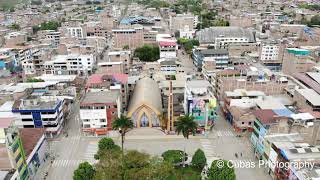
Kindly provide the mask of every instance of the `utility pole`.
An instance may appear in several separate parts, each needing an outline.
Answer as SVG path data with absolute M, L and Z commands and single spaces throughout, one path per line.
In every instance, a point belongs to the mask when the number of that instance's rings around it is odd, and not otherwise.
M 169 89 L 168 104 L 168 112 L 167 110 L 168 115 L 167 130 L 168 132 L 173 130 L 173 97 L 172 86 L 172 82 L 170 79 Z

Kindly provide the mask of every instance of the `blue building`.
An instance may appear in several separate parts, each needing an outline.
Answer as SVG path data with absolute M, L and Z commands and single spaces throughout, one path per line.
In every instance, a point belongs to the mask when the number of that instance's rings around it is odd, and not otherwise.
M 63 110 L 64 102 L 63 100 L 53 100 L 45 101 L 38 98 L 36 99 L 26 99 L 16 100 L 12 108 L 12 111 L 17 118 L 17 123 L 18 127 L 23 128 L 46 128 L 46 133 L 51 137 L 55 136 L 55 135 L 59 134 L 62 128 L 64 120 L 64 114 Z

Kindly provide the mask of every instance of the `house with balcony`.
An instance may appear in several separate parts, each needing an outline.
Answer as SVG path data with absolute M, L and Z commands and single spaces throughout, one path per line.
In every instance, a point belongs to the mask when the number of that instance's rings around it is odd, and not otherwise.
M 88 92 L 83 99 L 80 104 L 80 120 L 82 124 L 82 131 L 88 134 L 97 136 L 100 135 L 106 135 L 108 131 L 112 129 L 112 122 L 115 118 L 120 117 L 121 113 L 121 97 L 119 92 L 104 90 L 105 91 Z

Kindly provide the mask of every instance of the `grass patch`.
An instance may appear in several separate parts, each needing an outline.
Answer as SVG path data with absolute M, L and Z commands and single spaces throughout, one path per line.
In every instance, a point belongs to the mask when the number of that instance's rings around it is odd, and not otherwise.
M 195 169 L 190 166 L 188 167 L 184 167 L 186 168 L 180 167 L 176 167 L 175 170 L 174 175 L 170 176 L 167 180 L 201 180 L 201 173 L 200 171 Z

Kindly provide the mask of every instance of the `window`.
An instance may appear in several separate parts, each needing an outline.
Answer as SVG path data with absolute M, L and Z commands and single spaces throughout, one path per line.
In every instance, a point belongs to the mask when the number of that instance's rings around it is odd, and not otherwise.
M 106 122 L 106 119 L 100 119 L 100 122 Z
M 16 163 L 18 163 L 21 157 L 21 156 L 20 152 L 17 157 L 15 159 Z
M 85 124 L 84 123 L 83 128 L 90 128 L 90 124 Z
M 19 143 L 15 143 L 13 147 L 12 148 L 13 153 L 15 153 L 19 147 Z
M 31 118 L 24 119 L 23 117 L 22 121 L 33 121 L 33 119 Z
M 114 108 L 117 108 L 117 105 L 114 105 Z
M 34 125 L 25 125 L 22 127 L 27 128 L 34 128 Z
M 22 112 L 19 114 L 24 115 L 31 115 L 31 112 Z
M 244 124 L 244 122 L 243 122 L 240 124 Z

